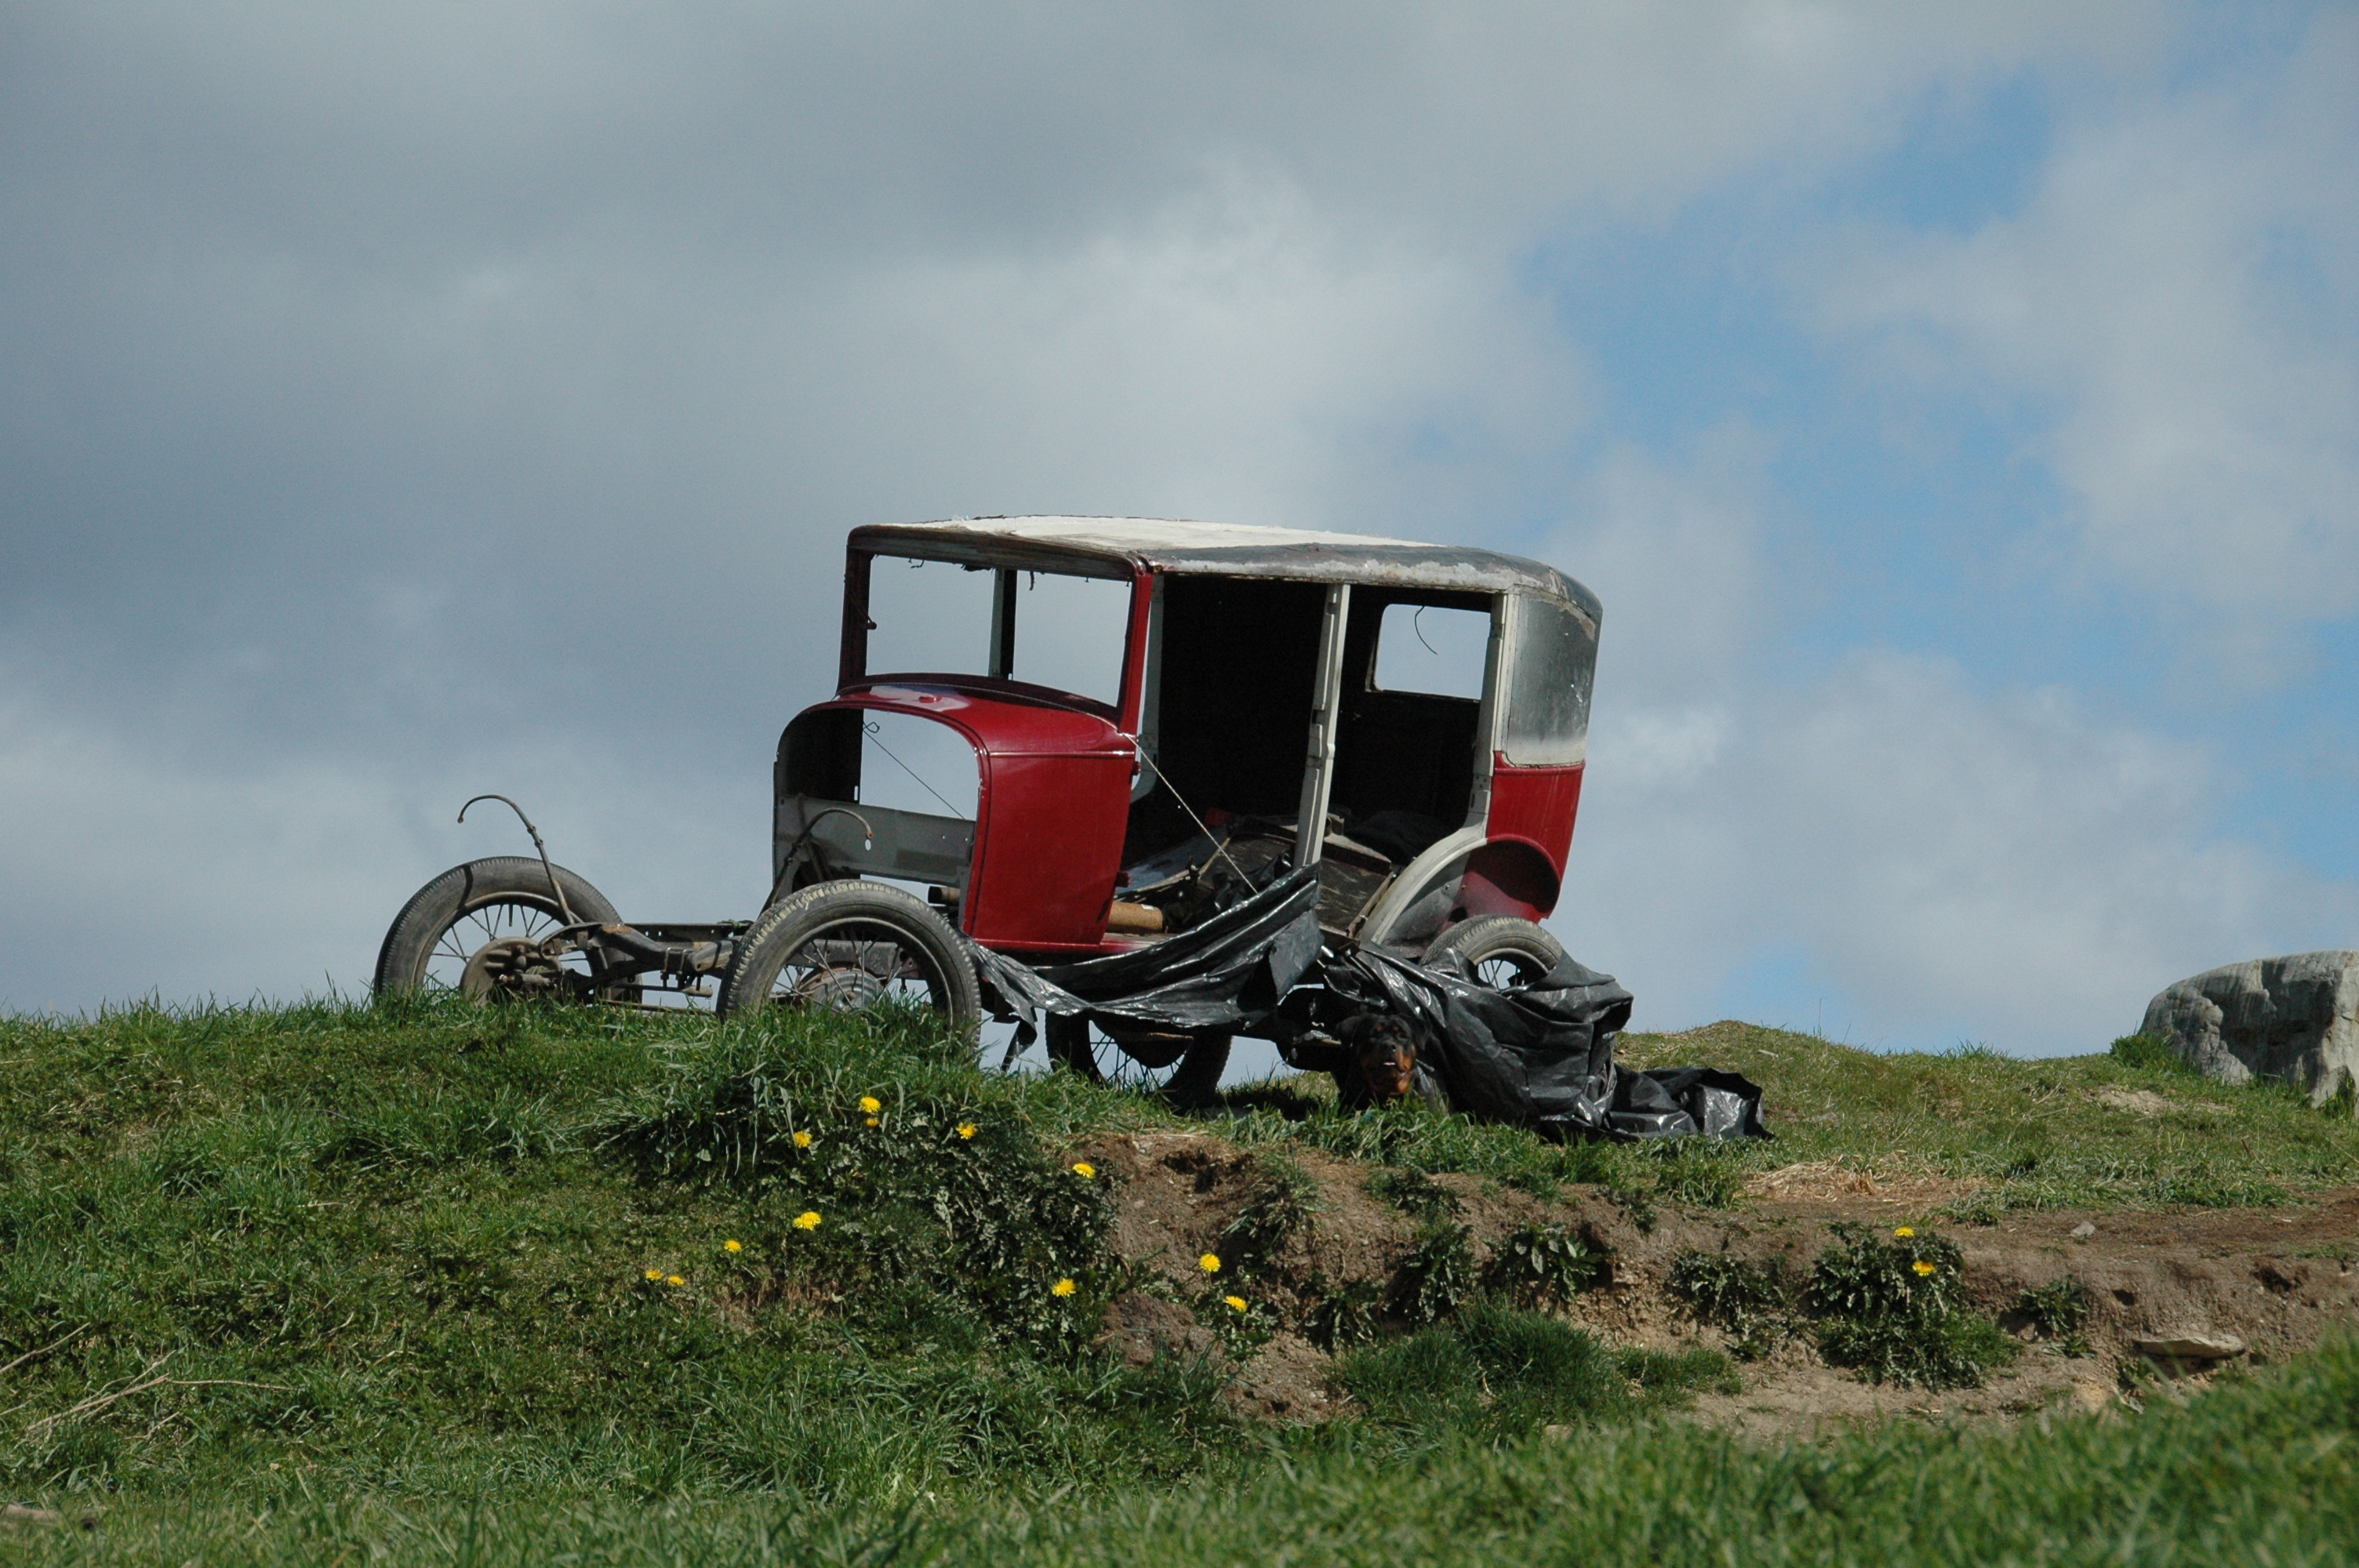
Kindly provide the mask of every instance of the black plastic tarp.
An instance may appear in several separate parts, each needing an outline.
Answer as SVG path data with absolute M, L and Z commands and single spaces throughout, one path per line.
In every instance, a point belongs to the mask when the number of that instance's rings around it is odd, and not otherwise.
M 1167 1031 L 1236 1031 L 1265 1018 L 1319 960 L 1321 938 L 1317 918 L 1320 886 L 1315 866 L 1287 874 L 1261 892 L 1188 931 L 1126 953 L 1036 968 L 969 943 L 982 978 L 1027 1025 L 1040 1012 Z
M 1614 1134 L 1637 1137 L 1700 1134 L 1709 1138 L 1772 1138 L 1761 1119 L 1762 1089 L 1740 1075 L 1709 1067 L 1685 1066 L 1641 1071 L 1617 1069 L 1614 1103 L 1607 1119 Z
M 1526 1126 L 1551 1137 L 1768 1137 L 1760 1119 L 1761 1089 L 1737 1075 L 1700 1066 L 1636 1072 L 1616 1065 L 1614 1044 L 1632 1011 L 1632 995 L 1612 979 L 1566 958 L 1538 982 L 1506 991 L 1473 981 L 1454 957 L 1430 968 L 1365 947 L 1322 949 L 1315 867 L 1296 871 L 1192 930 L 1130 952 L 1037 969 L 970 943 L 981 977 L 1010 1011 L 1024 1021 L 1023 1043 L 1042 1013 L 1152 1030 L 1252 1032 L 1298 984 L 1324 988 L 1321 1015 L 1378 1011 L 1408 1018 L 1420 1035 L 1420 1067 L 1437 1076 L 1451 1108 L 1480 1119 Z
M 1639 1071 L 1620 1066 L 1614 1058 L 1616 1037 L 1629 1018 L 1634 998 L 1611 978 L 1565 957 L 1542 979 L 1508 991 L 1473 981 L 1454 955 L 1427 967 L 1364 948 L 1328 957 L 1319 970 L 1327 988 L 1365 1009 L 1398 1013 L 1415 1021 L 1452 1108 L 1482 1119 L 1527 1126 L 1548 1136 L 1649 1136 L 1768 1137 L 1760 1117 L 1761 1090 L 1738 1075 L 1700 1066 Z
M 1421 967 L 1364 947 L 1331 957 L 1321 968 L 1325 987 L 1362 1010 L 1388 1012 L 1410 1018 L 1421 1037 L 1420 1059 L 1436 1069 L 1451 1107 L 1479 1119 L 1528 1126 L 1556 1134 L 1605 1132 L 1615 1077 L 1614 1037 L 1629 1017 L 1633 998 L 1614 981 L 1566 958 L 1542 982 L 1512 990 L 1493 990 L 1446 968 Z

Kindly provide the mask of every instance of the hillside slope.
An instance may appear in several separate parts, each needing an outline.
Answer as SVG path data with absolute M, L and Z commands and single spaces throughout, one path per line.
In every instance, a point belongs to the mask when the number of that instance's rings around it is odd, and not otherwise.
M 1633 1057 L 1736 1065 L 1767 1084 L 1777 1143 L 1745 1150 L 1563 1147 L 1415 1109 L 1349 1118 L 1301 1080 L 1242 1093 L 1209 1121 L 1090 1085 L 979 1073 L 923 1019 L 769 1020 L 756 1029 L 612 1013 L 321 1006 L 0 1024 L 0 1490 L 93 1525 L 31 1530 L 22 1547 L 61 1559 L 317 1561 L 347 1547 L 437 1562 L 468 1541 L 523 1561 L 574 1550 L 797 1560 L 903 1538 L 919 1558 L 1137 1552 L 1156 1519 L 1189 1519 L 1206 1555 L 1234 1555 L 1245 1508 L 1336 1552 L 1413 1498 L 1561 1484 L 1608 1454 L 1659 1511 L 1683 1466 L 1733 1464 L 1773 1491 L 1819 1465 L 1877 1465 L 1932 1440 L 1904 1433 L 1730 1458 L 1724 1435 L 1653 1419 L 1787 1429 L 1827 1410 L 1934 1409 L 1940 1401 L 1826 1364 L 1822 1324 L 1788 1314 L 1776 1336 L 1741 1333 L 1671 1287 L 1690 1254 L 1807 1269 L 1845 1219 L 1956 1238 L 1961 1311 L 1998 1320 L 2052 1254 L 2100 1292 L 2082 1342 L 2033 1345 L 1977 1393 L 1994 1413 L 2062 1411 L 2076 1383 L 2114 1400 L 2106 1421 L 2040 1422 L 1919 1458 L 1988 1469 L 2145 1465 L 2315 1406 L 2359 1406 L 2359 1367 L 2332 1347 L 2258 1392 L 2180 1410 L 2126 1349 L 2149 1323 L 2114 1295 L 2157 1248 L 2210 1255 L 2215 1289 L 2181 1292 L 2271 1360 L 2305 1350 L 2352 1315 L 2354 1130 L 2269 1090 L 2223 1090 L 2135 1058 L 1879 1057 L 1742 1025 L 1628 1044 Z M 2303 1490 L 2255 1540 L 2293 1550 L 2353 1537 L 2346 1449 L 2299 1452 L 2257 1496 Z M 2226 1514 L 2174 1524 L 2191 1550 Z

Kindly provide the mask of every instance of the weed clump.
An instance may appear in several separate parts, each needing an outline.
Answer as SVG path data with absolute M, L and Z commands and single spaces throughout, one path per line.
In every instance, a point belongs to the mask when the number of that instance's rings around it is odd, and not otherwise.
M 1701 1389 L 1727 1387 L 1731 1374 L 1724 1357 L 1705 1350 L 1676 1355 L 1613 1349 L 1587 1332 L 1555 1317 L 1488 1302 L 1470 1303 L 1455 1322 L 1347 1355 L 1336 1367 L 1336 1380 L 1382 1424 L 1429 1431 L 1466 1430 L 1497 1440 L 1516 1438 L 1544 1426 L 1592 1424 L 1635 1418 Z
M 610 1117 L 599 1130 L 602 1146 L 629 1157 L 648 1184 L 730 1190 L 745 1200 L 755 1259 L 773 1263 L 780 1289 L 821 1302 L 875 1328 L 1013 1340 L 1069 1354 L 1078 1348 L 1112 1278 L 1104 1237 L 1114 1214 L 1107 1181 L 1092 1164 L 1054 1160 L 1021 1118 L 979 1105 L 971 1075 L 926 1070 L 923 1050 L 915 1063 L 794 1050 L 791 1037 L 726 1033 L 674 1053 L 668 1080 Z M 888 1014 L 874 1027 L 899 1033 Z
M 1300 1292 L 1306 1304 L 1300 1327 L 1304 1336 L 1314 1346 L 1335 1355 L 1350 1347 L 1371 1342 L 1376 1337 L 1378 1315 L 1384 1294 L 1383 1285 L 1375 1281 L 1364 1280 L 1334 1284 L 1321 1272 L 1314 1271 Z
M 1839 1238 L 1814 1263 L 1810 1290 L 1810 1303 L 1819 1314 L 1818 1342 L 1830 1361 L 1859 1369 L 1873 1379 L 1937 1390 L 1979 1386 L 1990 1369 L 2012 1359 L 2018 1346 L 1993 1321 L 1973 1312 L 1962 1296 L 1959 1249 L 1947 1239 L 1901 1227 L 1889 1238 L 1876 1237 L 1858 1225 L 1839 1223 L 1832 1227 Z
M 1503 1240 L 1485 1266 L 1484 1282 L 1488 1292 L 1526 1306 L 1569 1302 L 1576 1293 L 1599 1282 L 1610 1266 L 1609 1254 L 1593 1247 L 1570 1227 L 1560 1224 L 1531 1223 L 1517 1229 Z
M 1216 1252 L 1245 1277 L 1256 1276 L 1266 1271 L 1278 1260 L 1293 1238 L 1311 1225 L 1319 1206 L 1317 1185 L 1294 1160 L 1278 1151 L 1266 1150 L 1256 1158 L 1259 1186 L 1220 1234 Z
M 1759 1264 L 1721 1254 L 1690 1251 L 1673 1262 L 1669 1288 L 1700 1317 L 1726 1330 L 1739 1359 L 1757 1359 L 1809 1324 L 1823 1355 L 1833 1364 L 1855 1368 L 1873 1379 L 1940 1390 L 1979 1386 L 1990 1369 L 2012 1359 L 2019 1346 L 1995 1322 L 1974 1312 L 1963 1298 L 1959 1249 L 1945 1238 L 1901 1226 L 1886 1239 L 1852 1223 L 1832 1225 L 1837 1240 L 1816 1259 L 1807 1281 L 1791 1275 L 1781 1258 Z
M 1389 1295 L 1390 1304 L 1398 1316 L 1413 1325 L 1425 1326 L 1452 1314 L 1479 1288 L 1481 1274 L 1474 1254 L 1471 1230 L 1462 1224 L 1443 1221 L 1420 1227 L 1417 1241 L 1395 1275 Z
M 1732 1337 L 1731 1349 L 1741 1360 L 1756 1360 L 1768 1354 L 1792 1333 L 1792 1315 L 1801 1288 L 1779 1257 L 1759 1264 L 1722 1254 L 1690 1251 L 1675 1260 L 1669 1278 L 1669 1289 L 1701 1318 L 1726 1330 Z
M 1367 1190 L 1375 1197 L 1428 1224 L 1441 1224 L 1452 1220 L 1463 1208 L 1459 1198 L 1423 1172 L 1409 1168 L 1388 1168 L 1378 1172 L 1367 1182 Z
M 2045 1286 L 2027 1289 L 2019 1295 L 2016 1309 L 2045 1340 L 2057 1341 L 2066 1356 L 2088 1355 L 2090 1346 L 2085 1329 L 2092 1307 L 2092 1297 L 2083 1283 L 2067 1275 Z
M 1980 1227 L 1995 1227 L 2006 1212 L 2007 1205 L 2004 1196 L 1995 1190 L 1984 1188 L 1951 1201 L 1940 1208 L 1942 1216 L 1955 1223 L 1974 1225 Z

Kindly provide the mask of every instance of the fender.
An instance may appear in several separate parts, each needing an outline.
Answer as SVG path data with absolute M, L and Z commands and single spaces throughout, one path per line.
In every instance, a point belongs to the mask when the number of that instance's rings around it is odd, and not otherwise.
M 1492 914 L 1506 914 L 1538 922 L 1555 907 L 1560 881 L 1543 847 L 1521 837 L 1487 838 L 1484 826 L 1467 827 L 1430 847 L 1400 872 L 1364 922 L 1357 938 L 1368 944 L 1422 948 L 1440 931 L 1465 919 Z
M 1469 857 L 1461 886 L 1456 914 L 1470 918 L 1501 914 L 1537 923 L 1553 910 L 1559 895 L 1560 879 L 1545 848 L 1526 838 L 1504 837 L 1489 840 Z

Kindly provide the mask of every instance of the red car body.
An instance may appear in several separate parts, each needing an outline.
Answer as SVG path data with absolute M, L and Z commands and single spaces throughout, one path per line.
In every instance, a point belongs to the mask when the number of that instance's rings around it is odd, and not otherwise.
M 1347 535 L 1143 520 L 1022 517 L 859 528 L 849 536 L 837 696 L 801 713 L 781 736 L 775 778 L 774 875 L 781 891 L 846 873 L 919 883 L 973 940 L 1019 956 L 1070 957 L 1122 950 L 1153 936 L 1108 927 L 1131 872 L 1190 846 L 1250 831 L 1283 844 L 1292 863 L 1351 861 L 1321 918 L 1334 935 L 1413 953 L 1457 921 L 1491 914 L 1538 920 L 1558 904 L 1580 798 L 1600 606 L 1582 586 L 1546 565 L 1485 551 Z M 990 594 L 991 631 L 966 670 L 871 669 L 872 596 L 879 562 L 897 559 L 991 577 L 946 586 Z M 1100 697 L 1016 679 L 1018 602 L 1042 576 L 1087 579 L 1101 599 L 1126 594 Z M 1386 690 L 1375 676 L 1394 605 L 1489 616 L 1478 697 Z M 909 719 L 956 733 L 974 759 L 974 810 L 920 811 L 863 804 L 885 723 Z

